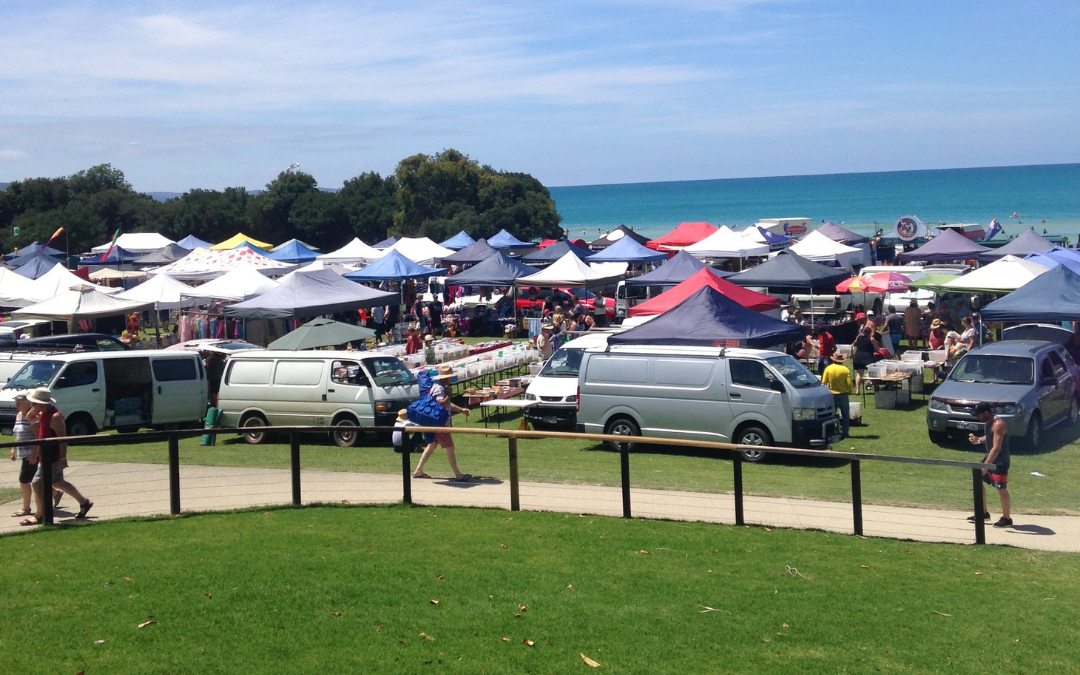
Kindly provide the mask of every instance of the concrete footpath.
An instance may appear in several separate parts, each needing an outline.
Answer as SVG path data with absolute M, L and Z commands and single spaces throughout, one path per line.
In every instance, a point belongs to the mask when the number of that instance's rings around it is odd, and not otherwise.
M 169 514 L 168 472 L 165 465 L 85 462 L 74 462 L 65 476 L 95 503 L 88 520 L 92 521 L 131 516 Z M 291 479 L 289 470 L 198 466 L 181 466 L 181 505 L 184 512 L 215 511 L 291 503 Z M 974 544 L 974 526 L 965 520 L 970 512 L 863 505 L 864 535 L 933 542 Z M 851 534 L 854 528 L 851 503 L 800 499 L 747 496 L 744 501 L 746 523 Z M 302 471 L 303 503 L 392 503 L 402 501 L 400 475 L 315 471 Z M 734 500 L 733 495 L 642 489 L 631 489 L 633 517 L 734 524 Z M 616 487 L 521 482 L 520 489 L 521 509 L 619 517 L 622 513 L 621 490 Z M 1017 515 L 1012 528 L 998 530 L 986 523 L 987 542 L 1039 550 L 1080 552 L 1080 517 Z M 437 478 L 412 480 L 413 503 L 434 506 L 466 506 L 510 509 L 509 481 L 482 477 L 466 483 Z M 0 533 L 29 529 L 18 525 L 20 518 L 7 517 L 22 506 L 14 500 L 0 506 Z M 65 495 L 55 515 L 58 523 L 72 518 L 79 509 L 72 499 Z M 0 476 L 0 487 L 17 487 L 15 470 Z M 996 499 L 988 494 L 992 512 Z

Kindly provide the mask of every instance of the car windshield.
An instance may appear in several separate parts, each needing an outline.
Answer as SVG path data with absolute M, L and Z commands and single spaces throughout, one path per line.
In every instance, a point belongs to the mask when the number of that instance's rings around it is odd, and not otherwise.
M 363 360 L 364 365 L 372 377 L 374 384 L 379 387 L 404 386 L 413 384 L 417 381 L 401 360 L 394 357 L 377 357 Z
M 782 376 L 792 386 L 797 389 L 814 387 L 821 384 L 819 380 L 797 360 L 788 355 L 766 358 L 767 363 Z
M 1031 385 L 1034 380 L 1034 362 L 1033 358 L 1023 357 L 970 354 L 961 360 L 953 370 L 948 379 L 954 381 L 970 383 Z
M 59 361 L 36 360 L 28 363 L 13 376 L 3 388 L 8 389 L 30 389 L 49 386 L 56 374 L 64 364 Z
M 579 374 L 579 370 L 583 353 L 583 349 L 559 349 L 551 358 L 539 374 L 540 377 L 552 377 L 577 378 Z

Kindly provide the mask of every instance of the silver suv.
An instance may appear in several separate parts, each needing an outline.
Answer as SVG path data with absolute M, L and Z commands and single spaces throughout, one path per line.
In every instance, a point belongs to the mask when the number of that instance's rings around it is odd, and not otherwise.
M 995 414 L 1006 420 L 1010 436 L 1022 437 L 1027 448 L 1038 447 L 1044 429 L 1060 423 L 1075 424 L 1080 414 L 1080 396 L 1077 386 L 1080 369 L 1060 344 L 1043 341 L 1002 341 L 973 349 L 960 361 L 931 397 L 927 411 L 927 420 L 930 440 L 939 444 L 946 442 L 950 434 L 961 432 L 983 433 L 983 424 L 973 416 L 973 409 L 977 403 L 990 403 Z

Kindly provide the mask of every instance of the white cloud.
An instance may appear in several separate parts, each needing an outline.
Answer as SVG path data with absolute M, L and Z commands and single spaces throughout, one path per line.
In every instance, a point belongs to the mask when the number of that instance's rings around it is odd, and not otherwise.
M 0 160 L 15 161 L 26 159 L 29 155 L 24 151 L 16 149 L 6 148 L 8 149 L 0 149 Z

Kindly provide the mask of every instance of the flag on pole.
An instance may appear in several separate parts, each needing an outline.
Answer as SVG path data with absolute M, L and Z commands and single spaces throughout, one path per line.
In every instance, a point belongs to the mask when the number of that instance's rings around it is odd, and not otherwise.
M 985 234 L 980 240 L 983 241 L 987 241 L 991 239 L 999 233 L 1004 232 L 1003 228 L 995 217 L 991 223 L 989 228 Z
M 47 248 L 63 231 L 64 227 L 60 227 L 54 232 L 52 236 L 48 239 L 43 248 Z
M 117 240 L 120 234 L 120 228 L 118 228 L 114 234 L 109 246 L 105 253 L 100 257 L 99 262 L 104 263 L 115 246 Z

